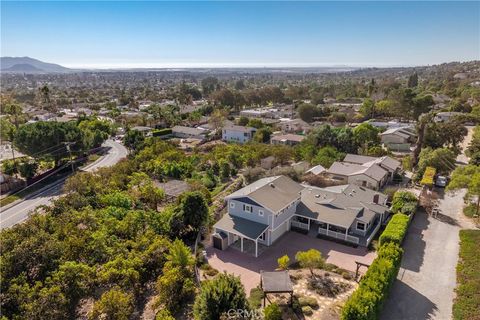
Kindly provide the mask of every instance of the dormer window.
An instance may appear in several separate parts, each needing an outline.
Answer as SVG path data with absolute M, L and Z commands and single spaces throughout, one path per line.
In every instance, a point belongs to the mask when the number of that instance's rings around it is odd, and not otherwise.
M 251 205 L 245 205 L 244 203 L 243 208 L 243 210 L 246 212 L 252 213 L 253 210 Z

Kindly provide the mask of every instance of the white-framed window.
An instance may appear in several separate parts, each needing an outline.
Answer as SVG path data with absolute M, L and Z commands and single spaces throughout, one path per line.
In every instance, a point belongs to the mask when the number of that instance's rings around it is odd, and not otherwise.
M 252 211 L 252 206 L 250 205 L 245 205 L 244 203 L 243 208 L 243 209 L 245 212 L 249 212 L 252 213 L 253 209 Z
M 357 230 L 361 230 L 364 231 L 365 229 L 365 223 L 359 222 L 357 222 L 357 227 L 356 225 Z
M 260 217 L 261 216 L 264 216 L 264 211 L 260 209 L 258 213 Z
M 230 202 L 230 208 L 235 208 L 235 203 L 234 202 Z

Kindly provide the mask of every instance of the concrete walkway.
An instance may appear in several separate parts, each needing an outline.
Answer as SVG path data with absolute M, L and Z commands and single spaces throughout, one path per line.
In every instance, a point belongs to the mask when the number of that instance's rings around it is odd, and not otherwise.
M 474 228 L 473 224 L 462 214 L 464 190 L 455 193 L 442 194 L 439 203 L 440 213 L 437 218 L 430 217 L 424 212 L 417 213 L 412 222 L 403 245 L 405 251 L 397 281 L 394 284 L 380 318 L 384 320 L 414 320 L 427 319 L 450 320 L 452 316 L 452 307 L 454 296 L 454 289 L 456 285 L 456 267 L 458 259 L 459 245 L 459 229 L 464 228 Z

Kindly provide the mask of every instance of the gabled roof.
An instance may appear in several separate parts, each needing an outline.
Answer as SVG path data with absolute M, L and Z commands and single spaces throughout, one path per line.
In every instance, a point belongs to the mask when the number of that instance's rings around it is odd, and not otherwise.
M 262 206 L 275 212 L 277 212 L 285 207 L 299 197 L 299 194 L 303 187 L 286 176 L 275 176 L 261 179 L 233 193 L 225 198 L 228 199 L 246 197 L 250 198 Z
M 344 162 L 361 165 L 365 167 L 369 166 L 378 165 L 385 167 L 394 171 L 400 167 L 401 163 L 398 161 L 388 156 L 378 157 L 374 157 L 359 155 L 351 154 L 347 154 L 342 162 Z
M 347 176 L 351 176 L 363 174 L 368 176 L 373 179 L 377 181 L 381 181 L 388 172 L 377 164 L 373 164 L 369 166 L 365 166 L 363 165 L 345 162 L 334 162 L 331 167 L 326 171 L 331 174 L 335 174 Z
M 296 214 L 328 223 L 347 228 L 351 226 L 355 219 L 368 223 L 377 215 L 385 212 L 389 209 L 383 204 L 387 196 L 369 189 L 353 185 L 346 185 L 323 188 L 314 187 L 304 185 L 305 189 L 301 192 L 301 201 L 297 208 Z M 373 202 L 376 197 L 379 203 Z
M 249 132 L 256 131 L 256 129 L 252 127 L 247 127 L 235 125 L 229 125 L 224 127 L 224 130 L 240 132 L 244 132 L 248 133 Z
M 306 137 L 302 135 L 290 134 L 286 134 L 282 135 L 279 135 L 273 136 L 272 135 L 271 140 L 278 141 L 290 141 L 299 142 L 303 141 Z
M 393 128 L 389 129 L 384 132 L 380 133 L 381 136 L 388 135 L 396 135 L 406 139 L 412 137 L 416 135 L 405 128 L 399 127 L 397 128 Z

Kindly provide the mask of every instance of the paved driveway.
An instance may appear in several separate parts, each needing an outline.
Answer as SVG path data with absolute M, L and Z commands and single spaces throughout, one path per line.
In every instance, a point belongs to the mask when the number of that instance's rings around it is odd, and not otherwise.
M 380 318 L 384 320 L 412 320 L 427 319 L 450 320 L 452 315 L 452 302 L 454 298 L 454 289 L 456 285 L 456 274 L 455 270 L 458 259 L 459 245 L 459 229 L 464 228 L 473 228 L 472 224 L 462 213 L 464 190 L 453 194 L 442 195 L 439 206 L 441 213 L 437 218 L 429 217 L 423 212 L 417 214 L 412 222 L 403 245 L 405 252 L 397 281 L 393 285 L 389 298 L 386 303 Z
M 294 232 L 288 232 L 270 247 L 265 250 L 258 258 L 242 253 L 237 250 L 230 248 L 224 251 L 219 250 L 212 247 L 207 248 L 207 257 L 210 265 L 220 271 L 224 271 L 240 276 L 242 282 L 248 295 L 250 290 L 258 285 L 260 281 L 260 270 L 271 271 L 278 267 L 277 259 L 285 254 L 287 254 L 293 262 L 296 252 L 307 250 L 313 248 L 319 250 L 326 259 L 327 263 L 332 263 L 338 266 L 351 271 L 355 271 L 356 267 L 355 261 L 360 261 L 369 265 L 377 255 L 373 252 L 368 252 L 366 248 L 362 247 L 354 248 L 326 240 L 320 239 Z

